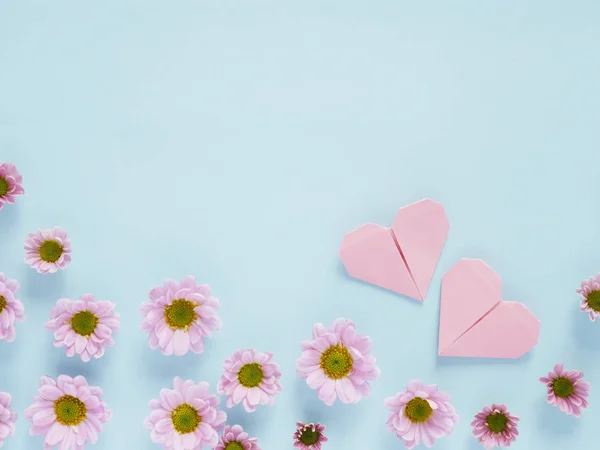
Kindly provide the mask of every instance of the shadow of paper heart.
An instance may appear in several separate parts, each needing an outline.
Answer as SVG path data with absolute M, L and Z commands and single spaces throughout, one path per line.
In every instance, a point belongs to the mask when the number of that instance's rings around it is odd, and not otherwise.
M 532 359 L 532 350 L 519 358 L 514 359 L 492 358 L 482 358 L 460 357 L 451 357 L 437 356 L 437 346 L 435 351 L 436 357 L 436 367 L 449 367 L 456 366 L 454 367 L 480 365 L 521 365 L 526 364 Z
M 410 300 L 406 303 L 421 306 L 425 303 L 415 299 L 392 291 L 381 287 L 358 279 L 350 276 L 347 271 L 342 262 L 340 260 L 337 265 L 337 272 L 345 279 L 353 283 L 368 286 L 369 288 L 393 298 L 401 298 Z

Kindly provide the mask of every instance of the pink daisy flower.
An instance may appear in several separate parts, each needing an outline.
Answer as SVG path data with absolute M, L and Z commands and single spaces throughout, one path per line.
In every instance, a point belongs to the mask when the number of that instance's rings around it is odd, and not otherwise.
M 40 387 L 32 405 L 25 410 L 25 417 L 33 423 L 30 429 L 30 435 L 44 435 L 44 450 L 50 450 L 56 447 L 62 450 L 84 450 L 87 443 L 96 444 L 103 425 L 111 419 L 111 412 L 102 400 L 103 392 L 99 387 L 89 385 L 83 376 L 72 377 L 65 375 L 61 375 L 55 380 L 49 377 L 42 377 L 40 381 Z
M 25 241 L 25 249 L 26 251 L 25 262 L 42 274 L 53 273 L 65 268 L 71 260 L 71 244 L 66 232 L 58 227 L 54 227 L 56 228 L 40 230 L 36 233 L 29 233 Z
M 296 363 L 297 372 L 307 383 L 313 389 L 318 390 L 319 398 L 328 405 L 332 405 L 338 397 L 342 403 L 355 403 L 359 401 L 370 393 L 370 387 L 369 380 L 375 380 L 379 377 L 380 371 L 376 366 L 376 358 L 369 354 L 373 344 L 369 336 L 357 334 L 354 323 L 346 319 L 336 319 L 330 331 L 321 323 L 313 325 L 313 340 L 302 342 L 301 347 L 303 351 Z
M 575 291 L 583 296 L 580 304 L 581 308 L 581 311 L 588 313 L 591 320 L 594 321 L 595 319 L 600 317 L 600 273 L 596 277 L 592 277 L 588 280 L 583 280 L 581 283 L 580 288 Z
M 234 425 L 233 427 L 227 426 L 224 429 L 219 443 L 215 448 L 215 450 L 261 450 L 257 443 L 258 438 L 250 438 L 240 425 Z
M 222 429 L 226 420 L 226 413 L 218 409 L 219 401 L 218 397 L 209 392 L 209 383 L 203 382 L 196 384 L 190 380 L 184 382 L 177 376 L 174 380 L 174 389 L 161 389 L 159 398 L 150 401 L 151 414 L 145 421 L 144 425 L 151 433 L 151 438 L 154 443 L 161 444 L 164 450 L 201 450 L 205 447 L 215 448 L 219 442 L 218 432 Z
M 294 446 L 302 450 L 321 450 L 322 446 L 322 443 L 328 441 L 328 439 L 324 434 L 326 428 L 324 425 L 317 423 L 318 424 L 313 423 L 305 424 L 301 422 L 297 422 L 297 429 L 294 434 Z
M 204 337 L 211 338 L 211 331 L 220 329 L 222 324 L 217 312 L 219 305 L 218 299 L 210 295 L 210 288 L 208 284 L 196 285 L 196 277 L 187 275 L 180 284 L 173 280 L 167 280 L 162 287 L 154 287 L 149 294 L 150 302 L 143 304 L 140 310 L 144 317 L 142 321 L 142 330 L 150 334 L 149 339 L 149 346 L 153 349 L 160 349 L 163 354 L 181 356 L 191 351 L 198 354 L 204 350 Z
M 0 271 L 0 340 L 6 339 L 9 342 L 15 341 L 16 335 L 15 322 L 22 322 L 25 318 L 24 308 L 22 302 L 16 298 L 17 293 L 19 289 L 19 284 L 16 280 L 8 279 Z
M 539 380 L 547 386 L 547 402 L 552 405 L 559 407 L 561 411 L 576 417 L 580 417 L 582 410 L 588 406 L 587 399 L 591 385 L 590 383 L 582 380 L 583 372 L 577 371 L 565 371 L 562 364 L 556 364 L 553 370 L 545 377 L 541 377 Z
M 77 353 L 83 362 L 88 362 L 92 357 L 99 358 L 103 356 L 106 348 L 114 345 L 113 335 L 120 327 L 120 315 L 114 312 L 115 305 L 107 301 L 94 301 L 93 294 L 85 294 L 75 301 L 68 298 L 59 299 L 56 305 L 51 311 L 50 315 L 51 319 L 45 324 L 46 328 L 54 333 L 54 347 L 66 347 L 66 353 L 68 357 L 72 357 Z
M 246 412 L 255 412 L 258 405 L 273 405 L 275 396 L 282 391 L 282 386 L 279 380 L 281 374 L 278 370 L 278 365 L 272 361 L 272 353 L 261 353 L 252 349 L 236 351 L 231 357 L 224 362 L 224 373 L 218 381 L 217 392 L 226 395 L 226 405 L 229 409 L 241 402 Z
M 14 164 L 8 163 L 0 163 L 0 210 L 3 208 L 4 204 L 13 204 L 15 201 L 15 197 L 24 193 L 24 190 L 21 184 L 22 182 L 22 177 Z
M 0 447 L 2 447 L 5 439 L 14 435 L 15 429 L 15 423 L 17 419 L 17 413 L 10 410 L 12 402 L 12 399 L 10 394 L 4 392 L 0 392 Z
M 454 426 L 459 420 L 454 408 L 450 403 L 450 395 L 438 391 L 437 385 L 425 385 L 417 380 L 413 380 L 407 385 L 407 390 L 397 393 L 394 397 L 390 397 L 385 400 L 385 408 L 392 412 L 387 421 L 389 429 L 397 434 L 398 439 L 403 440 L 406 448 L 411 449 L 422 443 L 429 448 L 433 447 L 435 440 L 443 436 L 450 435 L 453 431 Z
M 510 447 L 511 443 L 514 442 L 519 434 L 517 427 L 518 417 L 510 414 L 505 405 L 499 405 L 493 404 L 490 406 L 485 406 L 483 410 L 475 416 L 475 420 L 471 424 L 473 432 L 473 436 L 482 444 L 486 450 L 489 450 L 495 447 Z

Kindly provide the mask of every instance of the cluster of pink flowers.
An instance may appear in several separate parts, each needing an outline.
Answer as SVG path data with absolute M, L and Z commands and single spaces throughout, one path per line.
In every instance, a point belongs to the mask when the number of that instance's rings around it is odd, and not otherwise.
M 220 401 L 206 382 L 184 381 L 176 376 L 172 389 L 162 389 L 157 398 L 150 401 L 150 415 L 143 421 L 152 441 L 167 450 L 201 450 L 208 447 L 218 450 L 261 450 L 257 438 L 251 436 L 239 425 L 226 425 L 227 414 L 219 408 Z M 356 403 L 371 393 L 371 382 L 379 378 L 380 372 L 373 354 L 371 337 L 357 332 L 354 322 L 341 318 L 334 321 L 331 327 L 318 323 L 313 326 L 312 338 L 301 343 L 301 353 L 296 362 L 296 372 L 326 405 Z M 141 329 L 148 334 L 148 345 L 166 355 L 182 356 L 190 352 L 203 353 L 205 343 L 222 325 L 218 312 L 219 300 L 212 295 L 209 284 L 197 284 L 195 276 L 187 276 L 180 282 L 171 279 L 149 291 L 149 301 L 141 306 Z M 43 376 L 33 403 L 25 410 L 24 417 L 31 422 L 29 434 L 43 436 L 45 450 L 84 450 L 88 444 L 96 444 L 103 427 L 111 418 L 111 412 L 103 400 L 103 391 L 97 386 L 91 386 L 83 376 L 60 375 L 56 379 Z M 102 357 L 106 349 L 114 345 L 114 336 L 120 328 L 120 318 L 112 302 L 95 300 L 93 294 L 85 294 L 78 299 L 60 298 L 45 325 L 53 334 L 55 347 L 64 347 L 67 357 L 77 356 L 85 362 Z M 386 399 L 383 406 L 390 412 L 386 424 L 408 450 L 422 444 L 430 449 L 440 437 L 452 435 L 459 418 L 447 393 L 439 391 L 437 385 L 428 385 L 413 379 L 405 389 Z M 253 413 L 259 405 L 272 405 L 282 390 L 281 373 L 272 353 L 248 349 L 239 349 L 223 363 L 223 373 L 216 386 L 216 392 L 225 396 L 225 407 L 232 408 L 239 404 L 247 412 Z M 67 232 L 59 227 L 28 233 L 24 244 L 25 262 L 41 274 L 51 274 L 66 268 L 71 261 L 71 243 Z M 579 417 L 587 406 L 591 386 L 580 371 L 565 370 L 562 364 L 557 364 L 547 375 L 539 379 L 547 388 L 547 402 L 568 415 Z M 511 413 L 505 404 L 490 404 L 476 414 L 471 423 L 472 435 L 487 450 L 497 447 L 509 447 L 517 440 L 519 418 Z M 11 343 L 17 337 L 15 324 L 25 319 L 23 303 L 17 298 L 19 283 L 0 274 L 0 339 Z M 324 424 L 297 422 L 293 435 L 294 447 L 303 450 L 321 450 L 327 441 Z M 0 210 L 24 193 L 21 176 L 14 164 L 0 163 Z M 580 307 L 593 321 L 600 317 L 600 274 L 583 281 L 576 292 L 581 295 Z M 0 391 L 0 447 L 14 434 L 17 413 L 12 410 L 12 396 Z

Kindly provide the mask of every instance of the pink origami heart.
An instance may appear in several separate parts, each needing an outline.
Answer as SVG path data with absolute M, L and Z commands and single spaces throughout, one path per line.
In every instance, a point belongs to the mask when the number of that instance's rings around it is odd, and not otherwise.
M 453 266 L 443 277 L 442 285 L 438 355 L 445 356 L 488 358 L 517 358 L 525 354 L 537 344 L 540 328 L 540 322 L 522 303 L 503 301 L 501 291 L 501 279 L 490 267 L 481 260 L 464 258 Z
M 442 204 L 425 199 L 399 209 L 391 228 L 387 228 L 373 223 L 368 223 L 345 235 L 340 250 L 340 257 L 350 276 L 416 299 L 422 301 L 425 296 L 445 242 L 449 228 L 449 224 Z

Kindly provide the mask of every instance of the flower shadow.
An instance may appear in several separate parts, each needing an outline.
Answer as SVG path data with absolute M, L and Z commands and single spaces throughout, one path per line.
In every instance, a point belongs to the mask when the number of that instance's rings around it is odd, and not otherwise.
M 532 358 L 532 350 L 521 357 L 516 359 L 488 358 L 453 357 L 438 356 L 436 359 L 436 367 L 454 367 L 480 365 L 523 365 L 529 363 Z
M 265 425 L 275 422 L 275 412 L 273 407 L 267 406 L 258 406 L 256 411 L 252 413 L 249 413 L 244 410 L 242 406 L 238 405 L 231 409 L 223 407 L 223 409 L 227 414 L 227 424 L 231 426 L 235 425 L 239 425 L 252 436 L 256 436 L 260 434 L 265 434 L 266 432 Z
M 540 401 L 538 405 L 538 413 L 537 415 L 539 428 L 544 431 L 541 435 L 546 436 L 553 440 L 556 438 L 568 438 L 575 434 L 580 425 L 580 421 L 579 419 L 564 413 L 558 408 L 551 405 L 544 401 Z
M 35 270 L 27 266 L 25 274 L 22 278 L 24 281 L 21 286 L 24 295 L 24 297 L 34 299 L 44 299 L 50 302 L 54 302 L 60 298 L 62 294 L 64 286 L 64 275 L 62 271 L 52 274 L 40 274 Z M 45 308 L 49 305 L 43 304 Z
M 578 308 L 573 308 L 572 334 L 576 341 L 579 348 L 592 351 L 598 351 L 599 348 L 598 343 L 598 324 L 591 321 L 587 312 L 583 312 Z
M 311 389 L 303 379 L 296 378 L 294 387 L 295 399 L 295 403 L 300 406 L 300 413 L 297 419 L 305 423 L 317 422 L 326 424 L 328 428 L 334 429 L 339 428 L 342 430 L 352 429 L 355 424 L 359 422 L 361 417 L 365 410 L 358 405 L 344 405 L 338 400 L 331 406 L 325 405 L 318 397 L 317 391 Z
M 18 205 L 5 205 L 0 211 L 0 232 L 3 236 L 7 236 L 9 231 L 14 228 L 19 216 L 19 210 Z

